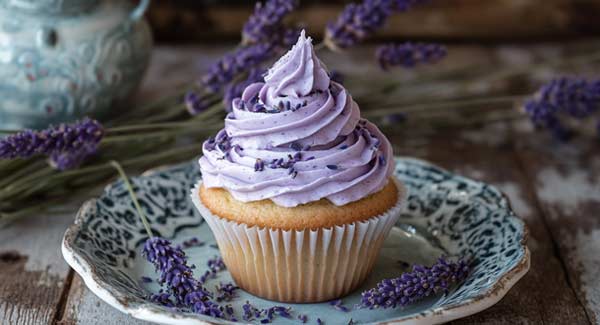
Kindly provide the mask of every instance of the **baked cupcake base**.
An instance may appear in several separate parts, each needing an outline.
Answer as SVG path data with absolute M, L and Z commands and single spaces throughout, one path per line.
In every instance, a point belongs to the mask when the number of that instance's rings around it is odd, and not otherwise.
M 338 298 L 352 291 L 362 283 L 372 269 L 382 243 L 399 216 L 404 205 L 406 194 L 404 187 L 398 181 L 390 181 L 396 194 L 394 204 L 387 208 L 384 212 L 362 220 L 358 220 L 326 227 L 299 229 L 286 229 L 247 224 L 216 215 L 201 200 L 201 181 L 192 191 L 191 198 L 214 234 L 227 267 L 238 286 L 257 296 L 276 301 L 302 303 L 325 301 Z
M 276 205 L 270 200 L 264 200 L 249 202 L 236 201 L 226 189 L 200 187 L 199 193 L 201 202 L 214 214 L 227 220 L 239 222 L 252 226 L 256 226 L 292 230 L 314 229 L 346 224 L 363 220 L 382 214 L 396 204 L 399 191 L 395 181 L 390 180 L 383 189 L 360 200 L 341 206 L 337 206 L 325 199 L 289 208 Z

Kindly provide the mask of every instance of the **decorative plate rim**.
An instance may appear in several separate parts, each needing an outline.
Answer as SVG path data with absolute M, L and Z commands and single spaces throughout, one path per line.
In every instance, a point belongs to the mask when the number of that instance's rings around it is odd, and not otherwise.
M 97 199 L 93 198 L 84 202 L 77 213 L 73 224 L 67 228 L 61 244 L 61 251 L 66 262 L 83 280 L 86 286 L 97 296 L 109 305 L 126 314 L 138 319 L 156 323 L 185 324 L 203 325 L 236 324 L 228 321 L 213 322 L 200 315 L 192 317 L 166 310 L 154 308 L 146 303 L 136 308 L 130 307 L 125 298 L 118 297 L 110 292 L 105 286 L 109 285 L 95 275 L 91 261 L 84 256 L 78 255 L 72 245 L 74 240 L 82 225 L 88 212 L 95 209 Z M 448 307 L 440 307 L 433 309 L 429 309 L 416 315 L 406 316 L 375 323 L 379 325 L 398 324 L 422 325 L 444 323 L 478 313 L 492 306 L 502 299 L 506 294 L 528 271 L 530 267 L 530 252 L 527 246 L 529 231 L 527 225 L 524 220 L 515 214 L 508 196 L 494 185 L 488 185 L 502 195 L 501 199 L 505 201 L 512 217 L 522 226 L 523 234 L 520 244 L 520 248 L 524 253 L 518 263 L 512 268 L 501 276 L 489 289 L 473 298 Z M 412 157 L 402 156 L 394 156 L 395 160 L 400 159 L 434 167 L 444 172 L 473 181 L 484 183 L 484 182 L 459 175 L 428 161 Z M 172 164 L 156 167 L 143 172 L 140 176 L 149 177 L 179 164 Z M 109 188 L 113 183 L 109 183 L 105 188 Z

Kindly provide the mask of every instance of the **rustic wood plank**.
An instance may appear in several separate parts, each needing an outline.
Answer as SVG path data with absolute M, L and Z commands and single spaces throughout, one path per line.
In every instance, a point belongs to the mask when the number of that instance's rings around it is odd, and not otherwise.
M 398 138 L 394 139 L 397 151 L 403 154 L 416 155 L 438 164 L 443 167 L 458 173 L 496 185 L 508 196 L 516 213 L 526 221 L 530 232 L 528 243 L 532 259 L 530 271 L 508 293 L 499 303 L 485 311 L 464 319 L 455 321 L 456 324 L 504 324 L 523 323 L 538 324 L 542 323 L 553 324 L 583 324 L 588 323 L 583 307 L 579 304 L 573 291 L 569 286 L 559 257 L 555 253 L 550 234 L 545 225 L 543 214 L 538 208 L 527 178 L 520 168 L 519 162 L 513 153 L 512 144 L 508 128 L 503 123 L 489 126 L 482 130 L 468 131 L 457 133 L 438 134 L 424 140 L 406 139 Z M 418 152 L 414 146 L 410 142 L 417 142 Z
M 523 137 L 517 148 L 517 154 L 537 195 L 539 205 L 547 217 L 546 221 L 568 274 L 568 279 L 575 289 L 578 299 L 584 304 L 589 320 L 595 323 L 600 322 L 600 220 L 599 216 L 600 206 L 600 147 L 595 139 L 579 138 L 567 143 L 558 143 L 546 134 L 540 133 Z M 516 126 L 519 132 L 531 132 L 528 124 L 521 124 Z
M 23 324 L 51 324 L 56 316 L 58 308 L 63 291 L 68 290 L 70 269 L 63 260 L 60 250 L 60 245 L 65 229 L 72 223 L 73 215 L 69 213 L 60 213 L 31 216 L 14 222 L 7 227 L 0 229 L 0 324 L 18 325 Z M 76 209 L 72 204 L 68 209 Z
M 126 314 L 122 313 L 105 303 L 88 289 L 80 277 L 77 274 L 73 279 L 65 306 L 64 315 L 57 323 L 59 325 L 74 325 L 78 324 L 85 325 L 113 325 L 128 324 L 132 325 L 151 324 L 148 322 L 138 320 Z

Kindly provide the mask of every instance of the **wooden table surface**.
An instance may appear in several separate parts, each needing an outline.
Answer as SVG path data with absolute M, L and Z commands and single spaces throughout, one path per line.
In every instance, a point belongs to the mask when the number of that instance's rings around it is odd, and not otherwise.
M 414 156 L 431 161 L 454 172 L 491 183 L 507 194 L 517 214 L 524 219 L 530 230 L 529 245 L 532 259 L 530 272 L 511 289 L 499 303 L 485 311 L 455 322 L 459 324 L 600 324 L 600 143 L 586 138 L 563 144 L 557 143 L 544 134 L 534 133 L 527 121 L 499 122 L 477 129 L 450 130 L 426 134 L 411 130 L 403 136 L 390 136 L 397 154 Z M 110 307 L 87 289 L 80 278 L 65 264 L 60 251 L 60 244 L 65 230 L 72 222 L 80 202 L 72 202 L 66 198 L 58 213 L 28 217 L 0 230 L 0 324 L 139 324 L 143 323 Z M 147 101 L 163 94 L 182 81 L 193 79 L 198 69 L 223 52 L 224 46 L 206 48 L 198 47 L 159 47 L 155 49 L 150 70 L 138 96 L 140 100 Z M 483 46 L 450 46 L 450 56 L 437 69 L 469 65 L 475 66 L 490 65 L 526 66 L 539 58 L 566 55 L 565 44 L 541 44 L 537 45 Z M 331 56 L 324 56 L 324 61 L 341 70 L 349 68 L 364 78 L 374 67 L 366 60 L 371 55 L 368 49 L 358 49 L 340 59 L 330 60 Z M 494 91 L 499 85 L 482 81 L 470 85 L 478 92 Z M 432 91 L 453 91 L 454 82 L 432 86 Z M 416 72 L 398 72 L 398 78 L 412 79 Z M 551 74 L 542 70 L 539 78 L 550 78 Z

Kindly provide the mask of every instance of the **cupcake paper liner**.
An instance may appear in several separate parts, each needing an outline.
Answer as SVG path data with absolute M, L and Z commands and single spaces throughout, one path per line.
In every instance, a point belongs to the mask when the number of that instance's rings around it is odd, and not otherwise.
M 396 204 L 385 213 L 362 221 L 326 228 L 299 230 L 286 230 L 253 226 L 228 220 L 215 215 L 202 203 L 199 197 L 200 181 L 191 192 L 192 201 L 213 232 L 224 261 L 236 284 L 245 290 L 257 296 L 274 301 L 303 303 L 325 301 L 338 298 L 357 288 L 366 278 L 372 269 L 384 239 L 401 214 L 407 196 L 405 187 L 396 180 L 399 195 Z

